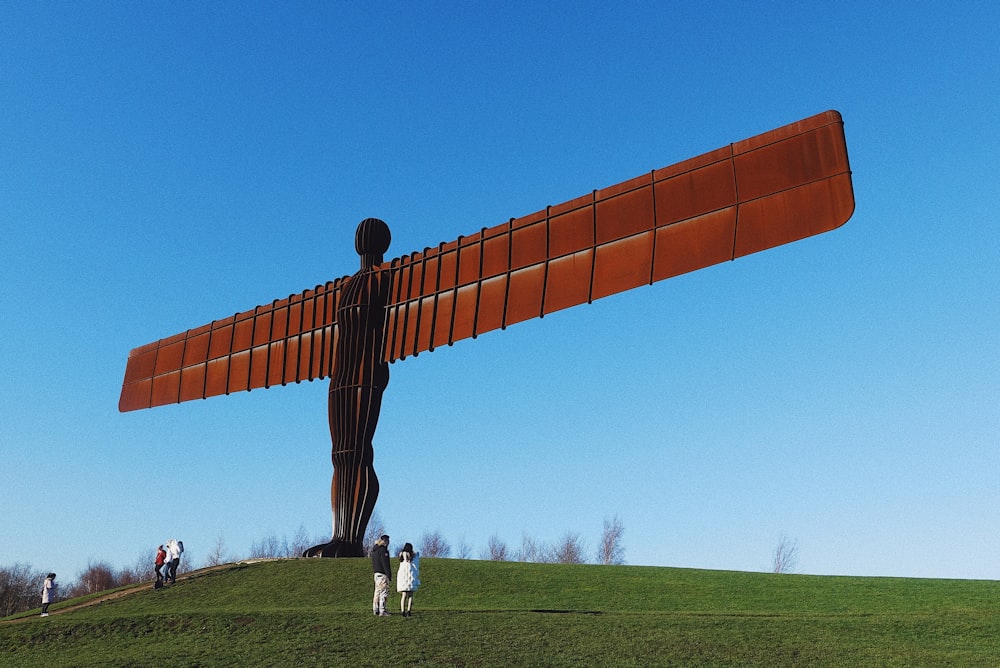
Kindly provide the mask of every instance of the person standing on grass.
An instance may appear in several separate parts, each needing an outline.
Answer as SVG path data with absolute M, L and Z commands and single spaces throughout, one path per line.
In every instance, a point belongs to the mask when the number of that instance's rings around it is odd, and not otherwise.
M 49 573 L 45 579 L 42 587 L 41 598 L 42 607 L 40 616 L 44 617 L 48 616 L 48 608 L 51 602 L 55 601 L 56 592 L 59 586 L 55 583 L 56 573 Z
M 156 585 L 162 585 L 163 578 L 162 569 L 166 561 L 167 554 L 163 545 L 159 545 L 156 555 L 154 570 L 156 574 Z
M 407 617 L 411 616 L 411 611 L 413 599 L 413 594 L 419 586 L 419 552 L 414 552 L 412 543 L 406 543 L 399 555 L 399 566 L 396 581 L 397 590 L 401 595 L 400 603 L 402 616 Z
M 167 549 L 169 560 L 167 575 L 167 582 L 176 583 L 176 575 L 180 560 L 180 555 L 184 552 L 183 542 L 175 539 L 170 539 L 167 544 Z
M 390 539 L 388 535 L 382 535 L 374 545 L 371 552 L 371 558 L 374 576 L 373 612 L 376 616 L 388 617 L 390 613 L 385 609 L 389 591 L 389 583 L 391 579 L 391 566 L 388 549 Z

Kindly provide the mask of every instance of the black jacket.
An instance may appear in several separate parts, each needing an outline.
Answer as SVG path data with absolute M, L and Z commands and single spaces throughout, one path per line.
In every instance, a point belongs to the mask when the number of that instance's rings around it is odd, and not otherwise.
M 377 545 L 372 548 L 371 556 L 373 571 L 375 573 L 384 573 L 391 582 L 391 566 L 387 546 L 381 545 Z

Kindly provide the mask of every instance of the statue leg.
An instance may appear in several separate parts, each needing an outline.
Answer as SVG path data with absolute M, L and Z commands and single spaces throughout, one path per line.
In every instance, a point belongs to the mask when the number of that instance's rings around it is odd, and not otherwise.
M 381 401 L 381 390 L 368 387 L 351 387 L 347 388 L 331 388 L 329 405 L 331 436 L 333 444 L 332 460 L 334 469 L 331 486 L 332 534 L 331 542 L 315 546 L 306 551 L 303 556 L 344 557 L 364 556 L 363 538 L 379 494 L 379 483 L 373 467 L 373 449 L 371 443 Z

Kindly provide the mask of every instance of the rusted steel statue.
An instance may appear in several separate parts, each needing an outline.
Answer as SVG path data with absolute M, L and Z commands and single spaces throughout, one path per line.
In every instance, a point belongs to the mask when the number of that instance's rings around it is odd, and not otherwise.
M 356 249 L 361 257 L 361 269 L 344 283 L 336 312 L 339 334 L 336 339 L 328 409 L 332 446 L 333 478 L 331 486 L 331 505 L 333 512 L 333 537 L 329 543 L 311 548 L 304 556 L 363 556 L 362 538 L 376 502 L 379 487 L 373 464 L 373 439 L 383 394 L 389 379 L 388 363 L 383 360 L 386 307 L 389 301 L 390 276 L 388 271 L 379 268 L 390 241 L 390 230 L 382 220 L 370 218 L 361 222 L 356 231 Z
M 362 267 L 357 273 L 138 348 L 130 352 L 118 409 L 126 411 L 318 378 L 330 378 L 329 413 L 334 471 L 331 492 L 333 534 L 330 542 L 310 549 L 309 556 L 356 556 L 380 489 L 372 464 L 372 441 L 391 362 L 552 312 L 834 229 L 852 216 L 854 201 L 842 119 L 836 111 L 829 111 L 728 146 L 453 241 L 384 262 L 390 239 L 389 227 L 375 218 L 362 221 L 355 236 Z

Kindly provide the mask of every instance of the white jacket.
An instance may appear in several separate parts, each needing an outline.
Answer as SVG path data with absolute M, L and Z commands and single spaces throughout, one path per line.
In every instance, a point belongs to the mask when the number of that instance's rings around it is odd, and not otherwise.
M 55 591 L 59 585 L 56 585 L 51 578 L 46 578 L 44 582 L 41 594 L 41 601 L 43 604 L 52 602 L 55 597 Z
M 399 565 L 396 580 L 396 587 L 398 592 L 418 590 L 419 584 L 419 552 L 414 552 L 412 561 L 408 560 L 402 560 Z M 400 556 L 405 556 L 407 553 L 401 551 Z
M 183 553 L 183 543 L 174 539 L 170 539 L 167 544 L 166 548 L 169 560 L 179 559 L 181 554 Z

